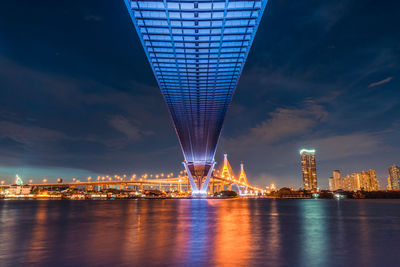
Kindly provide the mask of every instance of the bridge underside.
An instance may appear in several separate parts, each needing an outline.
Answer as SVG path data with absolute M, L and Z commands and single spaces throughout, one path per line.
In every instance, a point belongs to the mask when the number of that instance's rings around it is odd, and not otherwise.
M 185 160 L 185 166 L 195 181 L 207 181 L 207 177 L 212 170 L 217 145 L 226 113 L 236 87 L 267 2 L 267 0 L 252 0 L 248 1 L 230 0 L 200 0 L 196 1 L 188 0 L 125 0 L 128 9 L 167 105 L 178 136 Z M 201 182 L 193 190 L 202 190 Z

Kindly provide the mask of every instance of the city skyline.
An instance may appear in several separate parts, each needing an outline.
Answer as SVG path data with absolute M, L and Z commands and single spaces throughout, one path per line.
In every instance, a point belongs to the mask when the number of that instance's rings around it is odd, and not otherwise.
M 367 171 L 354 172 L 354 170 L 345 176 L 341 177 L 341 170 L 332 170 L 333 175 L 328 178 L 328 187 L 323 187 L 317 186 L 317 190 L 327 190 L 334 191 L 338 190 L 353 191 L 364 190 L 368 191 L 385 190 L 399 190 L 400 180 L 400 166 L 393 165 L 388 168 L 388 174 L 386 179 L 379 179 L 374 169 L 370 169 Z M 54 169 L 52 173 L 48 175 L 43 175 L 43 173 L 24 177 L 26 180 L 26 184 L 39 183 L 43 183 L 44 180 L 51 182 L 55 182 L 66 178 L 67 182 L 90 179 L 94 177 L 111 177 L 115 176 L 122 177 L 128 177 L 125 179 L 156 178 L 160 178 L 175 174 L 172 172 L 167 172 L 153 173 L 149 172 L 141 173 L 118 173 L 98 174 L 82 173 L 78 175 L 66 176 L 59 176 L 58 169 Z M 311 171 L 314 173 L 316 183 L 318 184 L 317 174 L 318 170 L 316 166 L 315 154 L 315 150 L 309 150 L 303 149 L 300 151 L 301 161 L 300 167 L 302 174 L 300 178 L 302 183 L 299 187 L 284 185 L 280 186 L 281 188 L 288 187 L 295 189 L 303 189 L 310 190 L 312 189 L 306 189 L 305 181 L 310 179 L 307 173 Z M 237 180 L 243 180 L 248 181 L 245 173 L 243 161 L 240 164 L 240 169 L 236 168 L 232 168 L 227 160 L 227 154 L 225 153 L 220 165 L 216 165 L 214 170 L 222 174 L 226 171 L 236 177 L 241 177 Z M 349 184 L 348 179 L 359 180 L 359 176 L 365 175 L 366 172 L 369 176 L 369 172 L 373 172 L 374 179 L 376 180 L 376 186 L 371 190 L 359 184 L 358 186 L 354 184 L 350 185 L 351 186 L 345 184 L 346 179 Z M 17 174 L 10 173 L 9 175 L 0 177 L 1 184 L 18 184 L 18 181 L 21 181 L 21 177 Z M 303 163 L 304 159 L 313 153 L 313 159 L 309 159 L 307 164 Z M 181 176 L 185 170 L 183 169 L 176 172 L 176 176 Z M 273 181 L 270 185 L 263 186 L 268 189 L 271 184 L 275 186 L 277 182 Z M 229 166 L 230 171 L 224 170 L 225 166 Z M 306 151 L 308 155 L 303 155 Z M 352 181 L 351 183 L 358 183 Z M 306 169 L 306 175 L 304 172 Z
M 372 1 L 341 1 L 333 3 L 273 1 L 267 5 L 265 19 L 261 24 L 224 126 L 216 157 L 217 163 L 222 163 L 223 153 L 228 152 L 235 170 L 244 160 L 247 176 L 252 183 L 266 186 L 274 182 L 280 186 L 301 187 L 301 177 L 298 150 L 303 147 L 315 148 L 317 152 L 319 187 L 327 188 L 332 169 L 340 168 L 345 174 L 366 169 L 376 169 L 381 185 L 386 183 L 388 166 L 400 163 L 398 139 L 399 132 L 398 73 L 398 37 L 391 21 L 395 18 L 396 3 L 386 4 L 377 12 Z M 26 3 L 26 9 L 21 11 L 15 3 L 7 3 L 0 18 L 2 25 L 10 25 L 3 32 L 0 41 L 0 84 L 1 88 L 0 129 L 0 174 L 12 178 L 16 175 L 44 177 L 49 175 L 71 177 L 98 174 L 160 172 L 181 170 L 182 156 L 164 104 L 135 32 L 129 24 L 129 17 L 121 1 L 109 8 L 107 2 L 91 2 L 79 3 L 79 9 L 74 4 L 60 5 L 50 1 L 42 4 Z M 375 27 L 365 27 L 373 13 Z M 35 4 L 35 15 L 27 11 Z M 362 37 L 355 40 L 350 37 L 355 33 Z M 293 40 L 298 42 L 294 47 Z

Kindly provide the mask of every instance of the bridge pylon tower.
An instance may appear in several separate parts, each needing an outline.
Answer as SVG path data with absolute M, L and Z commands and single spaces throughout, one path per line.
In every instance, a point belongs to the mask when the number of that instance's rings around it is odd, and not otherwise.
M 237 185 L 239 192 L 240 195 L 246 195 L 248 190 L 248 182 L 246 174 L 244 170 L 244 165 L 242 161 L 241 163 L 241 169 L 239 177 L 239 184 Z
M 244 165 L 242 161 L 241 163 L 241 169 L 239 177 L 239 183 L 242 183 L 247 185 L 248 183 L 247 177 L 245 172 L 244 169 Z
M 221 172 L 221 177 L 226 179 L 231 180 L 234 178 L 234 173 L 229 162 L 227 157 L 227 153 L 224 153 L 224 163 Z

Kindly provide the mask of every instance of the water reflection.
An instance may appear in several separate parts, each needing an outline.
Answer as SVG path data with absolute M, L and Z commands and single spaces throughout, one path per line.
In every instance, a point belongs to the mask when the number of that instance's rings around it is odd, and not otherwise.
M 278 206 L 278 200 L 273 199 L 270 203 L 270 211 L 268 215 L 269 219 L 268 223 L 269 223 L 268 227 L 267 238 L 267 245 L 268 257 L 269 261 L 275 265 L 277 265 L 281 260 L 281 255 L 280 257 L 281 249 L 281 238 L 279 217 Z
M 249 201 L 238 201 L 232 200 L 219 203 L 216 215 L 215 225 L 216 229 L 213 246 L 214 250 L 212 256 L 212 263 L 219 265 L 228 265 L 244 266 L 249 261 L 251 249 L 251 245 L 253 244 L 254 237 L 252 234 L 252 225 L 250 225 L 250 218 Z
M 47 212 L 47 201 L 40 201 L 35 215 L 33 225 L 32 223 L 31 235 L 29 242 L 26 258 L 26 263 L 32 263 L 39 262 L 46 257 L 46 249 L 47 225 L 46 221 L 48 213 Z
M 206 230 L 209 228 L 208 221 L 208 207 L 207 200 L 203 199 L 195 199 L 197 200 L 183 202 L 188 205 L 187 212 L 191 215 L 188 219 L 189 231 L 190 236 L 189 241 L 186 245 L 188 246 L 188 254 L 185 261 L 189 262 L 198 263 L 202 261 L 207 258 L 208 250 L 208 240 L 209 234 Z
M 321 266 L 328 257 L 327 253 L 329 250 L 330 241 L 327 235 L 327 224 L 329 223 L 328 219 L 326 215 L 326 201 L 322 200 L 303 200 L 298 202 L 300 206 L 300 208 L 302 219 L 302 251 L 303 253 L 301 262 L 305 262 L 309 263 L 309 266 Z
M 355 266 L 375 265 L 390 266 L 398 257 L 397 246 L 400 241 L 400 219 L 399 206 L 400 202 L 354 201 L 293 200 L 164 200 L 98 201 L 0 201 L 0 266 L 11 266 L 27 264 L 34 266 L 75 266 L 79 265 L 100 266 L 164 265 L 173 266 L 212 266 L 216 265 L 245 266 L 261 265 L 276 266 L 342 266 L 347 264 Z
M 370 240 L 370 235 L 371 229 L 370 229 L 368 212 L 367 208 L 368 204 L 364 202 L 359 204 L 359 209 L 358 216 L 357 216 L 359 223 L 359 244 L 358 246 L 359 250 L 363 251 L 363 257 L 360 257 L 360 261 L 364 266 L 369 265 L 367 264 L 371 262 L 370 256 L 374 254 L 370 247 L 371 242 L 375 242 L 374 240 Z

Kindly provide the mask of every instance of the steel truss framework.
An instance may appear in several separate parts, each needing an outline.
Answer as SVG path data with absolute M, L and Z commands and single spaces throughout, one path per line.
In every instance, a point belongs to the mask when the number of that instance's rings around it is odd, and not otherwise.
M 200 0 L 196 1 L 188 0 L 125 0 L 129 12 L 170 112 L 183 152 L 187 168 L 195 179 L 200 181 L 208 176 L 210 168 L 214 167 L 214 156 L 226 112 L 230 103 L 267 2 L 267 0 L 240 1 L 236 0 Z

